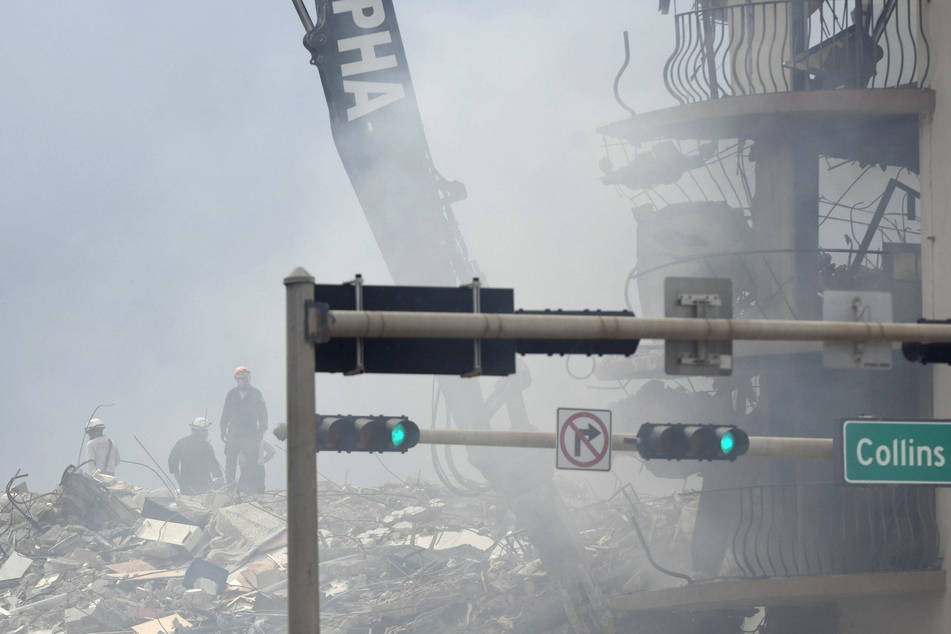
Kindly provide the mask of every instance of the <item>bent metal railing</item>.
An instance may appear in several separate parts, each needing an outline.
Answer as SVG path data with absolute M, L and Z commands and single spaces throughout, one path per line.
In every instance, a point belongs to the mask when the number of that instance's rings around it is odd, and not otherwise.
M 929 487 L 899 486 L 849 487 L 826 484 L 790 484 L 697 492 L 699 503 L 693 538 L 694 563 L 702 565 L 706 556 L 708 565 L 704 575 L 749 578 L 760 578 L 936 569 L 939 564 L 939 535 L 936 518 L 934 489 Z M 715 556 L 713 570 L 709 564 L 710 555 Z
M 741 95 L 849 88 L 892 88 L 925 86 L 930 65 L 930 49 L 925 32 L 921 6 L 926 0 L 789 0 L 763 2 L 745 2 L 741 0 L 719 0 L 701 3 L 701 9 L 676 15 L 676 48 L 665 65 L 664 76 L 668 92 L 682 104 Z

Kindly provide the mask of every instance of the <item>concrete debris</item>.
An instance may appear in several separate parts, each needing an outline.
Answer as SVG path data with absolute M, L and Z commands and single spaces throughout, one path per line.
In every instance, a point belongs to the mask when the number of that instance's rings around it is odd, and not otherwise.
M 34 561 L 13 551 L 0 568 L 0 587 L 5 587 L 19 581 Z
M 286 514 L 278 515 L 254 502 L 249 502 L 221 508 L 217 510 L 209 524 L 209 532 L 213 537 L 208 546 L 207 561 L 221 567 L 232 569 L 247 561 L 251 554 L 281 534 L 286 532 Z
M 227 587 L 228 575 L 228 571 L 197 557 L 189 565 L 183 580 L 183 586 L 188 589 L 193 589 L 199 581 L 207 580 L 213 582 L 214 588 L 213 592 L 209 592 L 209 594 L 218 594 L 224 591 Z
M 132 630 L 137 634 L 166 634 L 172 632 L 178 632 L 193 628 L 192 624 L 176 613 L 175 614 L 157 619 L 132 627 Z
M 144 497 L 140 512 L 142 517 L 201 527 L 207 525 L 210 515 L 210 511 L 183 498 L 177 499 L 172 499 L 149 497 Z
M 572 632 L 562 590 L 548 575 L 533 545 L 526 539 L 500 494 L 460 499 L 434 483 L 416 482 L 366 489 L 323 482 L 319 486 L 321 623 L 323 632 L 511 632 L 515 633 Z M 682 497 L 637 500 L 636 507 L 620 493 L 605 501 L 567 480 L 557 482 L 581 537 L 596 582 L 605 595 L 619 594 L 633 577 L 639 577 L 645 590 L 685 583 L 665 575 L 650 566 L 631 519 L 636 517 L 648 540 L 653 556 L 671 569 L 689 571 L 689 547 L 692 516 L 683 511 L 689 506 Z M 632 615 L 612 614 L 620 631 L 632 631 Z
M 181 547 L 184 551 L 191 553 L 198 545 L 204 535 L 203 531 L 196 526 L 183 524 L 167 521 L 157 520 L 150 518 L 144 518 L 136 531 L 135 535 L 143 539 L 156 541 Z
M 32 493 L 21 483 L 16 502 L 0 507 L 0 634 L 135 632 L 142 634 L 177 632 L 286 633 L 287 629 L 286 496 L 281 491 L 237 497 L 216 492 L 180 499 L 165 491 L 144 491 L 119 480 L 101 481 L 69 469 L 60 486 L 48 495 Z M 321 631 L 338 634 L 349 632 L 549 632 L 572 633 L 562 589 L 548 575 L 532 544 L 525 538 L 501 495 L 460 497 L 429 481 L 408 481 L 369 489 L 323 482 L 319 486 Z M 605 501 L 566 481 L 558 485 L 581 537 L 595 582 L 605 595 L 683 584 L 650 567 L 631 520 L 636 517 L 656 559 L 669 569 L 688 571 L 690 534 L 696 509 L 678 496 L 656 500 L 637 500 L 618 494 Z M 631 616 L 614 614 L 620 632 Z

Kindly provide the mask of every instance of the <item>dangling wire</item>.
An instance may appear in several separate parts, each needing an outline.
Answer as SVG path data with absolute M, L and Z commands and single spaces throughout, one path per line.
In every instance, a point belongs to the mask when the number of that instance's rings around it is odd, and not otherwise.
M 170 491 L 174 493 L 176 487 L 172 484 L 171 478 L 162 468 L 137 437 L 134 434 L 133 437 L 138 444 L 159 470 L 160 472 L 152 471 L 158 475 L 164 486 Z M 159 472 L 165 476 L 160 475 Z M 177 493 L 175 497 L 178 497 Z
M 623 63 L 615 78 L 614 85 L 614 93 L 616 100 L 621 107 L 629 112 L 632 117 L 637 115 L 635 111 L 624 103 L 619 94 L 619 82 L 629 63 L 630 59 L 630 49 L 628 32 L 624 31 L 623 36 L 624 42 L 625 58 Z

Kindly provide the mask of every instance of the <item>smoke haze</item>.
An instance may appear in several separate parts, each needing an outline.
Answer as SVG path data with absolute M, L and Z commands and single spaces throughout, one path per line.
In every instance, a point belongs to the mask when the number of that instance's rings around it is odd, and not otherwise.
M 136 437 L 161 465 L 192 417 L 208 415 L 218 456 L 218 419 L 234 366 L 247 365 L 268 403 L 271 427 L 284 420 L 284 275 L 302 265 L 322 283 L 344 282 L 360 271 L 370 285 L 392 282 L 334 148 L 319 78 L 300 42 L 303 33 L 291 3 L 170 2 L 158 7 L 116 2 L 57 6 L 4 1 L 0 37 L 0 241 L 0 317 L 6 332 L 0 375 L 0 410 L 5 432 L 0 454 L 8 478 L 21 468 L 33 490 L 50 490 L 83 444 L 83 426 L 98 404 L 115 404 L 98 412 L 127 460 L 152 464 Z M 613 3 L 590 8 L 567 2 L 423 2 L 396 5 L 411 74 L 435 165 L 447 179 L 465 182 L 470 197 L 453 208 L 470 251 L 492 287 L 514 287 L 519 308 L 622 309 L 624 277 L 633 264 L 633 224 L 626 202 L 599 182 L 600 125 L 627 116 L 612 98 L 613 79 L 623 60 L 622 30 L 630 29 L 635 57 L 621 84 L 622 96 L 638 111 L 672 104 L 659 79 L 673 36 L 672 25 L 649 4 Z M 426 427 L 432 423 L 432 377 L 316 376 L 320 412 L 406 414 Z M 534 426 L 553 430 L 557 407 L 603 408 L 622 393 L 588 388 L 565 373 L 588 374 L 590 359 L 526 359 L 534 377 L 525 399 Z M 323 475 L 362 483 L 429 469 L 429 450 L 422 448 L 404 457 L 320 456 Z M 125 464 L 118 476 L 144 486 L 160 485 L 146 469 Z M 268 486 L 284 486 L 283 464 L 270 464 Z M 495 381 L 480 378 L 487 393 Z

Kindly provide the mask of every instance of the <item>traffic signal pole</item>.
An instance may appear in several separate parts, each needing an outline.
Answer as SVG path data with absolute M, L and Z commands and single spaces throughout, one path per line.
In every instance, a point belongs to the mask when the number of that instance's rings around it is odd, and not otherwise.
M 303 268 L 297 267 L 284 281 L 286 289 L 287 369 L 287 411 L 286 428 L 288 497 L 287 502 L 288 560 L 288 604 L 289 632 L 293 634 L 319 633 L 318 526 L 317 503 L 317 439 L 315 431 L 315 370 L 316 360 L 313 342 L 307 341 L 304 305 L 314 299 L 314 278 Z
M 290 633 L 319 633 L 316 458 L 317 452 L 315 376 L 318 345 L 334 338 L 505 339 L 635 340 L 646 339 L 683 340 L 753 340 L 951 343 L 951 323 L 897 323 L 677 318 L 644 318 L 614 315 L 584 315 L 370 311 L 329 309 L 327 304 L 316 303 L 314 279 L 303 268 L 297 268 L 285 279 L 287 315 L 287 385 L 289 629 Z M 556 448 L 555 433 L 510 431 L 421 429 L 419 443 L 436 444 Z M 747 456 L 817 459 L 833 458 L 832 439 L 750 437 Z M 618 451 L 637 451 L 637 438 L 632 434 L 614 434 L 612 448 Z
M 321 324 L 325 331 L 317 333 L 318 309 L 312 306 L 313 317 L 308 323 L 314 324 L 315 335 L 321 338 L 434 338 L 513 339 L 597 339 L 636 340 L 643 339 L 688 340 L 733 340 L 895 342 L 951 342 L 951 324 L 920 323 L 848 322 L 793 320 L 760 320 L 681 318 L 654 318 L 595 315 L 591 316 L 488 313 L 458 313 L 330 310 Z
M 428 428 L 420 428 L 419 444 L 430 444 L 472 446 L 489 446 L 555 449 L 556 445 L 556 432 L 526 431 L 465 430 Z M 833 459 L 833 439 L 814 438 L 749 437 L 749 448 L 745 456 L 792 458 L 797 459 Z M 637 438 L 635 434 L 624 434 L 612 433 L 612 451 L 637 451 Z

